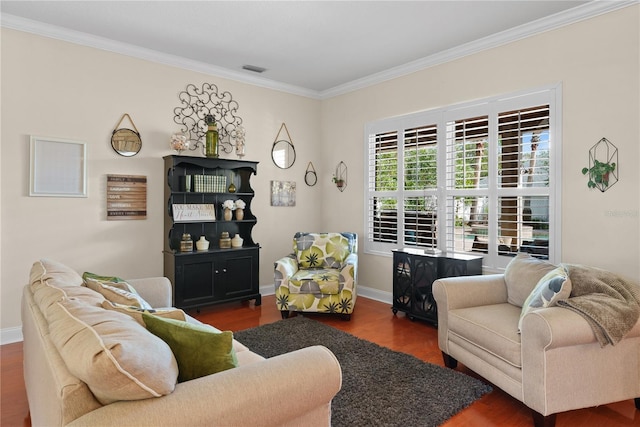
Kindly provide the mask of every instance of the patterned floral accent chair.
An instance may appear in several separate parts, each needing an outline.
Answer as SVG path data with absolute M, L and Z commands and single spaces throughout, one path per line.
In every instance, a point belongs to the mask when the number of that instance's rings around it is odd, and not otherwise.
M 341 315 L 343 319 L 350 320 L 356 300 L 357 266 L 357 234 L 349 232 L 335 233 L 321 233 L 297 232 L 293 239 L 293 253 L 276 261 L 274 265 L 276 300 L 277 307 L 281 312 L 283 319 L 288 317 L 291 311 L 302 312 L 335 313 Z

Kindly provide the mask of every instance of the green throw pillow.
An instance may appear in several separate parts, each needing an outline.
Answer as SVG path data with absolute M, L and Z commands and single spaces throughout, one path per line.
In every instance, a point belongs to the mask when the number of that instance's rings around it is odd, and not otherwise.
M 89 278 L 102 282 L 108 282 L 117 283 L 126 282 L 125 280 L 115 276 L 109 276 L 99 275 L 89 272 L 84 272 L 82 276 L 82 277 L 86 282 L 87 278 Z
M 238 366 L 236 355 L 233 349 L 233 335 L 231 331 L 217 332 L 203 325 L 192 324 L 179 320 L 163 318 L 146 313 L 142 313 L 142 317 L 149 331 L 163 340 L 169 345 L 177 362 L 179 371 L 178 382 L 182 382 L 230 369 Z

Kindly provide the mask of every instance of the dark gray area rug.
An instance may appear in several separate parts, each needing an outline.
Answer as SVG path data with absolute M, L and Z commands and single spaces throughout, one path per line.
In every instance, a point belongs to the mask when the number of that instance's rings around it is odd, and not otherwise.
M 331 350 L 340 362 L 343 375 L 343 386 L 332 402 L 332 426 L 418 426 L 423 427 L 438 426 L 485 394 L 492 390 L 490 386 L 465 374 L 422 361 L 414 356 L 394 351 L 313 320 L 299 316 L 234 333 L 234 337 L 253 351 L 267 358 L 313 345 L 323 345 Z

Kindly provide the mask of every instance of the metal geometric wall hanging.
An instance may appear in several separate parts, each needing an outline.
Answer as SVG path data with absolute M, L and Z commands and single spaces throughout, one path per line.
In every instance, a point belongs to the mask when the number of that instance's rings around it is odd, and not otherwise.
M 589 166 L 582 169 L 583 176 L 588 174 L 589 180 L 587 184 L 589 188 L 596 188 L 603 192 L 607 190 L 617 182 L 619 178 L 618 155 L 618 151 L 617 147 L 605 138 L 603 138 L 593 146 L 589 151 Z

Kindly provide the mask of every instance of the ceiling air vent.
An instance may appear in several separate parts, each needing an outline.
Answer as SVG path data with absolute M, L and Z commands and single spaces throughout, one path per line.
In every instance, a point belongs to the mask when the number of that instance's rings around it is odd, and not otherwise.
M 267 70 L 265 68 L 252 65 L 244 65 L 243 64 L 242 69 L 258 73 L 262 73 L 263 72 Z

